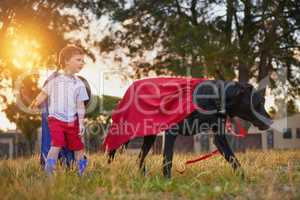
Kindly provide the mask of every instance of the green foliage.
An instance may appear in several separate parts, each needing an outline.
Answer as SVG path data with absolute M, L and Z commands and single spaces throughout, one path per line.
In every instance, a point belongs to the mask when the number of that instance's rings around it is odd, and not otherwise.
M 21 131 L 21 132 L 25 137 L 29 143 L 29 148 L 31 155 L 35 152 L 34 148 L 38 133 L 38 129 L 41 125 L 41 120 L 40 116 L 31 111 L 27 110 L 27 108 L 32 101 L 34 97 L 41 91 L 37 87 L 37 77 L 32 75 L 25 78 L 19 86 L 19 89 L 16 102 L 7 103 L 3 111 L 4 111 L 9 121 L 14 122 L 16 125 L 17 129 Z
M 110 113 L 111 111 L 115 109 L 117 105 L 120 100 L 120 98 L 112 96 L 106 95 L 101 96 L 97 96 L 93 95 L 91 99 L 90 103 L 87 107 L 86 117 L 90 119 L 95 119 L 101 115 L 106 115 Z
M 120 99 L 121 98 L 105 95 L 101 96 L 92 96 L 90 103 L 87 107 L 86 120 L 86 125 L 85 123 L 86 131 L 85 137 L 86 145 L 86 151 L 89 152 L 98 152 L 101 147 L 103 139 L 106 133 L 111 122 L 111 111 L 113 111 L 116 107 Z
M 84 24 L 81 24 L 84 22 L 82 18 L 75 18 L 75 16 L 65 14 L 64 16 L 58 9 L 75 6 L 78 1 L 55 1 L 47 2 L 42 0 L 34 1 L 21 0 L 17 1 L 4 0 L 0 2 L 1 9 L 0 12 L 0 42 L 4 48 L 1 48 L 0 57 L 1 62 L 0 67 L 1 71 L 5 69 L 11 71 L 14 67 L 12 61 L 13 57 L 7 51 L 10 45 L 10 40 L 16 36 L 20 37 L 21 35 L 25 39 L 36 39 L 39 43 L 38 50 L 42 57 L 41 59 L 41 63 L 36 63 L 36 65 L 44 64 L 54 64 L 55 62 L 52 56 L 56 54 L 58 50 L 62 48 L 67 42 L 64 38 L 64 33 L 71 30 L 77 29 Z M 82 6 L 82 3 L 77 6 Z M 31 66 L 36 67 L 38 66 Z
M 294 101 L 290 100 L 287 102 L 287 114 L 290 116 L 295 115 L 293 114 L 299 113 L 299 109 L 296 105 Z
M 300 29 L 299 6 L 299 1 L 291 0 L 284 1 L 276 0 L 251 1 L 229 0 L 224 1 L 174 0 L 157 1 L 153 0 L 142 0 L 140 1 L 128 1 L 126 6 L 120 4 L 111 10 L 114 14 L 112 19 L 121 23 L 124 29 L 116 32 L 105 38 L 104 42 L 98 44 L 107 52 L 120 48 L 129 49 L 127 54 L 132 60 L 131 65 L 136 71 L 135 78 L 148 75 L 148 71 L 154 71 L 158 74 L 186 75 L 214 77 L 220 79 L 232 79 L 237 78 L 241 81 L 246 82 L 253 78 L 260 81 L 272 72 L 282 73 L 282 68 L 287 69 L 287 81 L 292 85 L 291 92 L 298 95 L 297 85 L 300 83 L 299 74 L 299 56 L 295 56 L 299 50 L 299 33 Z M 147 51 L 157 50 L 157 54 L 152 62 L 144 61 Z

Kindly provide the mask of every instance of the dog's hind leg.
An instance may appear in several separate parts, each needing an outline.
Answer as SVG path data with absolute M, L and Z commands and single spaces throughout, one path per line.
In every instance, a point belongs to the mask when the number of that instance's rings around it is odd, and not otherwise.
M 116 149 L 109 151 L 108 156 L 108 164 L 110 164 L 114 159 L 116 151 Z
M 165 178 L 171 178 L 171 174 L 172 162 L 173 156 L 174 146 L 176 139 L 177 135 L 172 133 L 173 132 L 166 131 L 165 136 L 165 141 L 163 157 L 163 174 Z
M 143 145 L 142 145 L 140 154 L 139 155 L 139 168 L 143 174 L 144 175 L 146 175 L 145 161 L 145 159 L 150 150 L 154 143 L 156 138 L 156 135 L 148 135 L 150 136 L 145 136 L 144 139 Z
M 242 173 L 242 177 L 243 176 L 243 172 L 241 168 L 241 165 L 236 157 L 233 152 L 230 146 L 229 145 L 225 135 L 223 134 L 224 135 L 219 134 L 215 134 L 214 137 L 214 143 L 220 152 L 226 160 L 227 161 L 231 164 L 232 168 L 236 171 L 238 171 Z
M 114 160 L 117 149 L 113 149 L 115 150 L 112 150 L 108 152 L 108 164 L 109 164 Z M 123 153 L 125 150 L 125 148 L 126 150 L 130 141 L 127 142 L 123 145 L 122 146 L 120 152 L 121 153 Z

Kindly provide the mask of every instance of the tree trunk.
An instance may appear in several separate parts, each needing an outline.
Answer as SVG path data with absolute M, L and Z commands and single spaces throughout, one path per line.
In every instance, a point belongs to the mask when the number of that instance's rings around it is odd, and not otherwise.
M 243 31 L 239 43 L 240 41 L 240 44 L 239 65 L 239 81 L 242 82 L 248 82 L 250 78 L 250 71 L 252 60 L 251 62 L 250 43 L 252 40 L 251 34 L 253 27 L 251 9 L 251 0 L 245 0 L 244 3 L 245 8 L 244 9 Z
M 227 0 L 226 3 L 226 16 L 225 33 L 225 50 L 226 56 L 224 60 L 223 67 L 224 65 L 225 70 L 230 70 L 232 69 L 233 57 L 232 50 L 231 52 L 232 46 L 231 40 L 232 38 L 232 25 L 234 13 L 234 1 L 236 0 Z M 223 77 L 225 77 L 224 74 L 224 70 L 220 70 L 217 73 L 223 74 Z
M 251 0 L 245 0 L 244 3 L 244 14 L 243 25 L 242 27 L 243 31 L 240 35 L 239 40 L 240 52 L 238 56 L 239 56 L 239 64 L 238 68 L 239 76 L 238 78 L 239 82 L 243 82 L 246 83 L 249 81 L 250 77 L 250 70 L 252 66 L 252 57 L 251 53 L 250 44 L 252 42 L 253 28 L 251 9 Z M 236 142 L 239 150 L 244 152 L 245 150 L 245 141 L 241 138 L 240 140 L 238 137 Z M 246 121 L 242 120 L 241 119 L 241 124 L 247 131 L 250 126 L 250 123 Z
M 234 4 L 233 6 L 234 1 L 232 0 L 227 0 L 226 3 L 226 22 L 225 31 L 226 39 L 225 37 L 226 47 L 230 47 L 231 46 L 232 30 L 232 24 L 234 12 Z
M 278 37 L 276 31 L 278 24 L 275 19 L 272 22 L 265 24 L 263 28 L 264 32 L 265 38 L 260 47 L 260 61 L 258 67 L 258 80 L 259 84 L 260 84 L 261 80 L 262 80 L 267 77 L 269 73 L 272 68 L 271 66 L 272 58 L 272 49 L 276 48 L 273 46 L 276 41 Z M 264 96 L 265 96 L 266 88 L 260 90 L 260 93 Z M 280 13 L 282 8 L 283 7 L 279 6 L 278 10 L 280 10 L 279 14 Z M 262 85 L 259 85 L 259 89 L 260 87 Z M 263 18 L 264 20 L 264 15 Z

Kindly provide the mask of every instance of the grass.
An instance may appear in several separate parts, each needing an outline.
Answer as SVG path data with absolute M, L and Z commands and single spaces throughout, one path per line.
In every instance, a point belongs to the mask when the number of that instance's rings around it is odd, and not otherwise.
M 146 177 L 141 176 L 137 168 L 136 161 L 137 155 L 127 154 L 118 155 L 116 159 L 112 164 L 108 165 L 106 158 L 103 154 L 89 155 L 89 165 L 85 175 L 82 177 L 78 177 L 75 170 L 67 171 L 62 167 L 58 167 L 56 172 L 52 177 L 47 177 L 39 165 L 38 156 L 26 159 L 6 160 L 0 161 L 0 200 L 13 199 L 28 199 L 32 200 L 37 199 L 41 200 L 46 199 L 121 199 L 225 199 L 235 199 L 239 200 L 246 199 L 300 199 L 300 150 L 283 150 L 281 151 L 269 151 L 265 152 L 257 151 L 251 151 L 237 155 L 243 166 L 247 177 L 243 179 L 233 173 L 231 169 L 221 156 L 216 156 L 206 161 L 203 161 L 189 166 L 184 174 L 179 174 L 175 170 L 182 162 L 197 156 L 196 154 L 175 155 L 173 170 L 173 176 L 171 180 L 167 180 L 162 177 L 161 168 L 162 159 L 161 155 L 150 155 L 146 163 L 148 173 Z

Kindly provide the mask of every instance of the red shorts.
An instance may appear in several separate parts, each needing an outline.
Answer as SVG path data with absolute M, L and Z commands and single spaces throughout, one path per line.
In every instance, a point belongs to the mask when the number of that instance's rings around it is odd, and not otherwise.
M 57 119 L 53 117 L 48 117 L 48 124 L 50 132 L 51 140 L 51 146 L 58 147 L 67 147 L 68 149 L 76 151 L 81 150 L 85 147 L 84 146 L 79 135 L 79 125 L 78 120 L 76 120 L 72 122 L 65 122 Z

